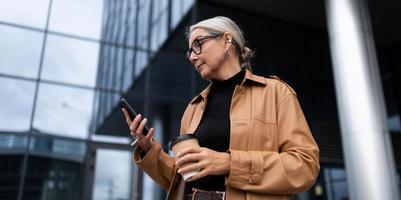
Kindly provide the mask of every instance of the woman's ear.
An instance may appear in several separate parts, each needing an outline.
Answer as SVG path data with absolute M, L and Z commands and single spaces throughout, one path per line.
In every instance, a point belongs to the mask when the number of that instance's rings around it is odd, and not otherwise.
M 232 42 L 232 36 L 229 32 L 225 32 L 223 36 L 224 40 L 225 40 L 225 44 L 229 43 L 230 45 Z

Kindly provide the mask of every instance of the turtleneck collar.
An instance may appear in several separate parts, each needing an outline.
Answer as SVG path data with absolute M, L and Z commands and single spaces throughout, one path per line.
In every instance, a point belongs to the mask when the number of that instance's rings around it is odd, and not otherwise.
M 220 81 L 221 80 L 211 80 L 212 84 L 213 87 L 218 88 L 224 88 L 233 86 L 241 84 L 241 83 L 245 76 L 245 71 L 244 69 L 240 69 L 242 70 L 230 78 L 229 79 Z

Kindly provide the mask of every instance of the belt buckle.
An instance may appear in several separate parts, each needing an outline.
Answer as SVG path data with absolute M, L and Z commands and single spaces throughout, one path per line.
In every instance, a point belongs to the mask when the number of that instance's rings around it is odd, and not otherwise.
M 225 199 L 225 191 L 216 191 L 216 194 L 221 195 L 222 199 L 223 200 Z

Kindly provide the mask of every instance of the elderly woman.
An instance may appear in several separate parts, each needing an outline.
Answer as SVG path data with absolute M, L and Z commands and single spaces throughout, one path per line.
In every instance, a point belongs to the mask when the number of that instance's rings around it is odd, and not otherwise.
M 163 151 L 159 143 L 151 137 L 155 129 L 150 128 L 148 136 L 143 136 L 141 133 L 147 121 L 139 115 L 131 121 L 125 109 L 123 111 L 133 136 L 137 137 L 139 145 L 134 149 L 134 161 L 155 181 L 168 191 L 167 199 L 236 199 L 234 200 L 290 199 L 292 195 L 306 190 L 313 185 L 319 172 L 319 161 L 318 148 L 312 136 L 294 91 L 285 83 L 277 79 L 264 78 L 251 73 L 249 69 L 249 63 L 252 53 L 250 49 L 246 47 L 242 32 L 234 22 L 226 17 L 215 17 L 200 22 L 190 27 L 187 56 L 190 61 L 203 79 L 208 80 L 212 83 L 190 102 L 182 118 L 180 134 L 195 134 L 199 141 L 200 147 L 188 147 L 181 150 L 175 157 L 171 157 Z M 187 182 L 183 180 L 181 175 L 192 170 L 201 170 Z

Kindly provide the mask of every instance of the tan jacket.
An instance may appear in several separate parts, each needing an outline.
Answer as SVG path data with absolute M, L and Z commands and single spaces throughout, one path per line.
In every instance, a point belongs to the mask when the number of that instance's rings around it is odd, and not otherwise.
M 306 190 L 314 184 L 319 172 L 319 149 L 312 136 L 294 91 L 286 84 L 279 80 L 259 77 L 246 70 L 245 80 L 234 90 L 230 111 L 231 130 L 229 151 L 231 155 L 231 165 L 230 174 L 225 178 L 227 200 L 261 200 L 269 199 L 273 200 L 290 199 L 292 195 Z M 143 159 L 140 158 L 138 147 L 134 152 L 134 160 L 142 169 L 160 185 L 168 191 L 168 199 L 180 199 L 183 194 L 185 183 L 176 171 L 174 158 L 167 155 L 156 141 Z M 199 124 L 205 109 L 207 97 L 210 90 L 210 86 L 190 102 L 182 118 L 180 134 L 187 133 L 194 133 Z

